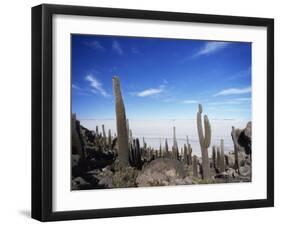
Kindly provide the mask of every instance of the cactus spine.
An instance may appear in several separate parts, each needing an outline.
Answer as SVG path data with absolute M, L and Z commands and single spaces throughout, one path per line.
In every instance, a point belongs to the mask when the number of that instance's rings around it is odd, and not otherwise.
M 200 145 L 201 149 L 202 157 L 202 165 L 203 175 L 203 179 L 209 179 L 210 177 L 210 169 L 208 153 L 208 147 L 210 146 L 211 136 L 211 127 L 207 115 L 204 116 L 204 120 L 205 134 L 203 134 L 202 121 L 202 106 L 203 105 L 199 104 L 199 109 L 197 115 L 197 127 Z
M 118 139 L 117 137 L 118 147 L 118 155 L 120 166 L 121 166 L 125 167 L 129 165 L 129 153 L 128 134 L 127 125 L 125 109 L 121 92 L 120 86 L 120 82 L 118 77 L 114 76 L 113 79 L 113 86 L 115 97 L 116 118 L 117 128 L 117 133 Z

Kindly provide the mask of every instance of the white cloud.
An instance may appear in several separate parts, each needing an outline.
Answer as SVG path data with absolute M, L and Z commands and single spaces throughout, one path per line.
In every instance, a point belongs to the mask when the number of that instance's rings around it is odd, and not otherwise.
M 74 84 L 72 84 L 72 88 L 78 90 L 80 90 L 80 87 Z
M 108 97 L 109 95 L 103 88 L 101 83 L 92 75 L 87 75 L 85 78 L 85 80 L 90 82 L 91 90 L 92 92 L 97 94 L 98 93 L 105 97 Z
M 120 56 L 123 55 L 123 51 L 120 44 L 119 45 L 119 41 L 118 43 L 115 39 L 112 44 L 112 46 L 113 50 L 117 52 Z
M 101 52 L 105 51 L 105 48 L 99 43 L 101 42 L 99 42 L 95 40 L 90 42 L 85 42 L 86 45 L 90 47 L 99 51 L 103 51 Z
M 245 102 L 253 100 L 250 98 L 237 98 L 234 100 L 244 102 L 245 100 Z
M 196 57 L 204 55 L 208 55 L 216 52 L 228 46 L 229 44 L 228 42 L 224 42 L 210 41 L 212 42 L 208 42 L 193 56 Z
M 227 78 L 227 80 L 233 80 L 241 78 L 245 78 L 249 76 L 251 76 L 251 67 L 248 67 L 247 69 L 239 71 L 239 72 L 234 74 Z
M 199 102 L 196 100 L 185 100 L 183 101 L 182 102 L 182 103 L 187 104 L 195 104 Z
M 151 88 L 152 89 L 148 89 L 140 92 L 136 94 L 138 95 L 136 96 L 143 97 L 152 96 L 160 93 L 164 90 L 160 88 L 159 89 Z
M 157 88 L 151 88 L 135 93 L 136 96 L 143 97 L 153 96 L 161 93 L 165 90 L 165 85 L 161 85 Z
M 224 105 L 237 105 L 244 104 L 252 100 L 250 99 L 252 98 L 234 98 L 234 99 L 218 102 L 208 102 L 207 104 L 211 106 Z
M 220 102 L 212 102 L 206 103 L 211 106 L 224 105 L 238 105 L 242 103 L 238 101 L 224 101 Z
M 213 95 L 215 96 L 219 96 L 232 95 L 236 95 L 250 93 L 251 91 L 251 87 L 249 86 L 250 87 L 242 88 L 232 88 L 223 90 Z

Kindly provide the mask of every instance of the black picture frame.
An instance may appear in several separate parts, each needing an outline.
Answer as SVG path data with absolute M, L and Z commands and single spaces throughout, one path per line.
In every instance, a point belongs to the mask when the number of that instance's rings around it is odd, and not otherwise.
M 43 221 L 71 220 L 75 219 L 98 218 L 130 216 L 140 215 L 161 214 L 202 211 L 221 210 L 250 208 L 265 207 L 270 207 L 274 206 L 274 98 L 274 19 L 260 18 L 197 14 L 124 9 L 58 5 L 43 4 L 32 8 L 32 218 Z M 267 198 L 254 200 L 217 202 L 186 204 L 176 204 L 152 206 L 87 210 L 79 210 L 56 212 L 52 210 L 52 111 L 52 100 L 53 96 L 52 91 L 52 19 L 54 14 L 74 15 L 139 19 L 188 22 L 235 25 L 259 26 L 267 28 Z

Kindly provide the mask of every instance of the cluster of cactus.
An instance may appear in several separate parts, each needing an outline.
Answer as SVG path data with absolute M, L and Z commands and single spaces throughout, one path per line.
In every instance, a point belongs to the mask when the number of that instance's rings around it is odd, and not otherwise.
M 188 166 L 192 166 L 193 174 L 194 176 L 198 176 L 198 166 L 200 166 L 200 170 L 203 179 L 209 179 L 211 176 L 211 170 L 210 163 L 213 168 L 220 172 L 224 172 L 228 163 L 228 156 L 225 155 L 224 150 L 224 142 L 222 139 L 219 147 L 212 146 L 212 161 L 209 160 L 208 149 L 210 147 L 211 139 L 211 126 L 207 115 L 204 115 L 203 122 L 202 121 L 202 113 L 203 111 L 201 103 L 198 107 L 197 118 L 197 128 L 201 152 L 202 164 L 194 154 L 192 157 L 192 148 L 187 136 L 187 141 L 179 154 L 179 149 L 176 137 L 176 126 L 173 127 L 173 142 L 171 153 L 169 150 L 168 141 L 166 138 L 163 147 L 160 139 L 160 145 L 158 150 L 148 147 L 144 137 L 143 140 L 143 145 L 141 148 L 140 145 L 139 138 L 133 139 L 132 131 L 129 127 L 129 122 L 126 117 L 125 108 L 121 92 L 119 77 L 113 77 L 113 84 L 115 99 L 117 134 L 118 154 L 119 164 L 125 167 L 130 165 L 139 169 L 140 169 L 145 162 L 149 162 L 157 158 L 161 158 L 163 157 L 172 159 L 182 161 Z M 111 146 L 113 142 L 110 129 L 107 137 L 106 135 L 104 126 L 102 126 L 102 140 L 104 145 Z M 233 128 L 231 134 L 233 139 L 235 150 L 235 167 L 238 167 L 238 151 L 237 138 L 235 135 L 235 128 Z M 96 134 L 98 134 L 98 127 L 96 127 Z
M 224 149 L 224 141 L 222 138 L 220 141 L 220 146 L 215 146 L 215 144 L 212 148 L 212 165 L 215 170 L 216 168 L 216 172 L 218 173 L 221 173 L 225 171 L 229 166 L 228 155 L 225 154 Z
M 137 169 L 141 170 L 142 168 L 143 163 L 141 153 L 140 143 L 138 138 L 135 139 L 134 138 L 130 144 L 130 148 L 129 159 L 130 164 L 132 167 L 136 167 Z
M 187 144 L 184 144 L 184 158 L 183 158 L 185 163 L 188 165 L 192 165 L 192 148 L 190 142 L 189 144 L 189 140 L 187 136 Z
M 115 99 L 116 125 L 118 135 L 112 136 L 110 128 L 107 134 L 103 124 L 100 132 L 97 125 L 95 130 L 85 136 L 89 140 L 86 140 L 87 145 L 92 145 L 95 149 L 102 150 L 117 150 L 118 163 L 121 169 L 130 166 L 140 170 L 142 169 L 143 165 L 157 158 L 166 158 L 181 161 L 185 164 L 186 169 L 192 171 L 192 175 L 197 178 L 200 174 L 204 180 L 210 179 L 213 172 L 218 173 L 225 172 L 229 165 L 228 157 L 224 151 L 224 140 L 220 139 L 220 146 L 212 146 L 212 152 L 211 163 L 210 161 L 208 151 L 211 141 L 211 126 L 207 116 L 205 114 L 202 122 L 202 113 L 203 111 L 201 103 L 198 107 L 197 118 L 197 129 L 201 151 L 201 162 L 196 155 L 192 155 L 192 148 L 187 136 L 186 143 L 180 149 L 180 154 L 176 134 L 176 126 L 173 127 L 173 138 L 171 151 L 169 151 L 169 147 L 167 137 L 162 147 L 162 141 L 160 140 L 159 149 L 154 149 L 148 146 L 143 136 L 143 145 L 141 148 L 139 139 L 133 137 L 133 133 L 129 126 L 129 121 L 126 117 L 125 107 L 123 101 L 119 78 L 115 76 L 113 79 L 113 87 Z M 87 147 L 83 142 L 83 132 L 88 132 L 90 131 L 83 130 L 74 114 L 72 117 L 72 149 L 75 153 L 79 154 L 82 159 L 87 157 Z M 239 152 L 241 148 L 238 143 L 238 135 L 239 131 L 233 127 L 231 134 L 234 145 L 235 161 L 234 168 L 239 170 L 238 152 Z
M 209 179 L 211 175 L 210 174 L 210 167 L 208 153 L 208 149 L 210 145 L 211 137 L 211 127 L 207 115 L 204 116 L 204 131 L 203 133 L 202 122 L 202 113 L 203 111 L 202 106 L 200 103 L 197 115 L 197 127 L 199 139 L 200 147 L 201 147 L 202 163 L 203 179 Z

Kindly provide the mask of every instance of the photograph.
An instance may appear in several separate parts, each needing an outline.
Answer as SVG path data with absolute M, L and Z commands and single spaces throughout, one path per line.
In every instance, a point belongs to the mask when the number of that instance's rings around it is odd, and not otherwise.
M 252 43 L 234 41 L 166 38 L 160 37 L 143 37 L 72 33 L 70 37 L 71 41 L 71 108 L 69 114 L 71 121 L 71 174 L 71 190 L 130 188 L 158 186 L 205 186 L 209 184 L 234 183 L 251 183 L 252 177 Z

